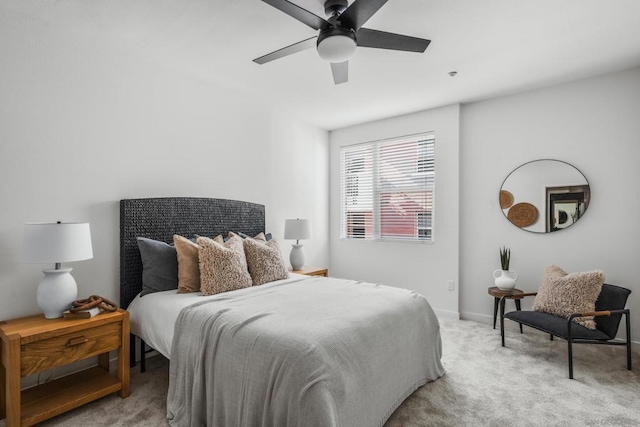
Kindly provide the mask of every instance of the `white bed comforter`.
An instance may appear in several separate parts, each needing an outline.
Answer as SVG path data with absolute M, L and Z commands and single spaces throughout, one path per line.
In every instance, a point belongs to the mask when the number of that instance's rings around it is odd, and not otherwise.
M 143 297 L 137 295 L 127 309 L 130 313 L 130 327 L 131 333 L 141 338 L 151 347 L 167 358 L 171 360 L 171 349 L 176 319 L 183 308 L 208 299 L 215 299 L 220 297 L 219 295 L 203 296 L 201 292 L 178 294 L 176 289 L 148 294 Z M 265 287 L 276 286 L 280 284 L 308 277 L 300 274 L 290 273 L 290 278 L 268 283 L 260 286 Z
M 174 426 L 381 426 L 405 398 L 420 386 L 443 375 L 444 369 L 441 363 L 441 342 L 438 320 L 425 298 L 413 291 L 341 279 L 308 277 L 230 292 L 194 304 L 182 309 L 176 322 L 171 352 L 170 383 L 167 404 L 169 423 Z

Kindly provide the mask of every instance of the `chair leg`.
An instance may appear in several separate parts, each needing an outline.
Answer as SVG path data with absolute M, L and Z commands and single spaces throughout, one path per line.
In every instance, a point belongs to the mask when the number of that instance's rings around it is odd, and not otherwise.
M 521 311 L 521 300 L 519 299 L 515 299 L 514 301 L 516 306 L 516 310 L 519 311 Z M 519 323 L 519 327 L 521 335 L 523 332 L 523 328 L 522 323 Z
M 567 338 L 568 348 L 568 355 L 569 375 L 569 379 L 573 379 L 573 369 L 572 348 L 572 341 L 571 324 L 572 322 L 570 318 L 568 321 L 567 329 L 568 328 Z
M 625 316 L 626 320 L 626 336 L 627 358 L 627 368 L 628 370 L 632 370 L 631 346 L 630 329 L 630 322 L 629 313 L 627 312 Z
M 504 324 L 504 306 L 505 302 L 504 298 L 501 298 L 500 303 L 500 323 L 501 335 L 502 347 L 505 347 L 505 343 Z
M 570 341 L 568 341 L 568 353 L 569 373 L 569 379 L 573 379 L 573 371 L 572 352 L 572 342 Z

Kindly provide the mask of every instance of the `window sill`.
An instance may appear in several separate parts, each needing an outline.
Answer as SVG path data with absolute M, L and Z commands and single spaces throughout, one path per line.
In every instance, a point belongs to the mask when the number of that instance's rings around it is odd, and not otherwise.
M 431 240 L 412 240 L 390 239 L 368 239 L 346 238 L 341 238 L 338 240 L 348 242 L 358 242 L 381 243 L 396 243 L 407 244 L 428 245 L 433 245 L 435 241 Z

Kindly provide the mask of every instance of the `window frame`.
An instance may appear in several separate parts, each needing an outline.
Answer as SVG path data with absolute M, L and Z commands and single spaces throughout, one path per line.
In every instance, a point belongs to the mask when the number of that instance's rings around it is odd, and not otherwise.
M 435 131 L 426 132 L 341 146 L 340 151 L 340 165 L 339 169 L 340 181 L 340 240 L 355 241 L 415 243 L 422 244 L 433 244 L 435 232 L 435 190 L 436 158 Z M 407 193 L 416 192 L 416 186 L 382 188 L 380 177 L 380 155 L 381 147 L 412 142 L 418 144 L 417 149 L 418 157 L 416 161 L 416 174 L 424 174 L 424 190 L 427 194 L 424 201 L 431 208 L 415 212 L 415 228 L 413 237 L 383 236 L 381 230 L 383 221 L 381 210 L 384 195 L 402 194 L 404 189 Z M 363 151 L 363 169 L 369 155 L 366 150 L 373 149 L 371 172 L 372 179 L 371 188 L 371 237 L 366 237 L 366 220 L 364 225 L 358 222 L 357 227 L 363 231 L 361 236 L 350 235 L 348 229 L 354 229 L 354 223 L 350 225 L 347 217 L 358 214 L 361 219 L 370 211 L 347 211 L 347 197 L 356 197 L 347 195 L 346 181 L 350 178 L 347 173 L 346 156 L 360 147 Z M 430 218 L 430 227 L 421 227 L 420 214 L 427 214 Z M 427 230 L 428 238 L 420 238 L 421 230 Z M 422 150 L 420 145 L 425 145 L 424 151 L 426 158 L 422 158 Z M 351 164 L 360 162 L 356 160 L 350 159 Z

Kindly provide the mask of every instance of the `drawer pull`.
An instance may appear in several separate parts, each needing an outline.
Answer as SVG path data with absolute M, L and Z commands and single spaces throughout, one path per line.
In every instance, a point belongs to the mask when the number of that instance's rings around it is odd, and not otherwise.
M 67 346 L 69 347 L 79 345 L 88 342 L 88 340 L 87 338 L 83 336 L 79 336 L 79 337 L 72 338 L 68 340 Z

